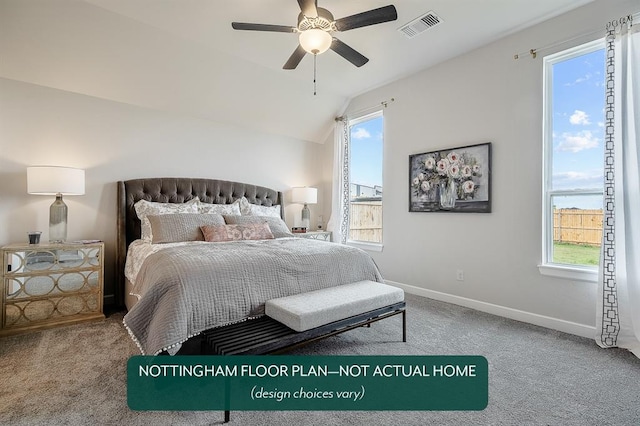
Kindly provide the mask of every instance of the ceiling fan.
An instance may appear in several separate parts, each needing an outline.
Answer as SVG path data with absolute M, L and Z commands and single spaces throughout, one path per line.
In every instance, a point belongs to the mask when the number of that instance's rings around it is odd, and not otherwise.
M 369 59 L 338 39 L 332 36 L 331 32 L 340 32 L 391 21 L 397 20 L 397 12 L 394 6 L 390 5 L 335 20 L 331 12 L 323 8 L 317 7 L 317 0 L 297 0 L 301 10 L 298 16 L 298 23 L 296 27 L 279 25 L 232 22 L 232 28 L 238 30 L 260 31 L 294 33 L 299 33 L 299 45 L 284 65 L 283 69 L 290 70 L 296 68 L 307 52 L 315 55 L 320 54 L 330 49 L 358 67 L 367 63 Z

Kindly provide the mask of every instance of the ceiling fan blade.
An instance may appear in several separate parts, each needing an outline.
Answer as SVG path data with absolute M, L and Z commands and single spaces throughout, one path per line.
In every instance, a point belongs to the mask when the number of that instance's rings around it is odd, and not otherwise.
M 281 32 L 292 33 L 298 31 L 295 27 L 279 25 L 264 24 L 248 23 L 232 22 L 232 28 L 236 30 L 266 31 L 271 32 Z
M 392 4 L 384 7 L 379 8 L 342 18 L 335 21 L 335 26 L 338 31 L 345 31 L 353 29 L 377 24 L 397 20 L 397 13 L 396 9 Z
M 357 67 L 360 67 L 365 64 L 370 60 L 346 44 L 335 38 L 334 38 L 330 48 L 332 50 L 350 62 Z
M 306 53 L 306 51 L 299 45 L 284 65 L 283 69 L 287 70 L 291 70 L 296 68 Z
M 298 0 L 298 3 L 300 7 L 302 14 L 307 17 L 313 18 L 318 16 L 317 9 L 317 0 Z

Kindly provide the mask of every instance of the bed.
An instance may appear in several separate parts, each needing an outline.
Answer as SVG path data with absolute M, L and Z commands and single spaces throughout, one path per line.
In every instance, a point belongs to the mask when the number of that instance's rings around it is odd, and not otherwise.
M 177 353 L 197 347 L 202 332 L 264 315 L 264 303 L 271 299 L 364 280 L 381 282 L 382 278 L 373 260 L 363 251 L 347 246 L 312 240 L 274 233 L 275 238 L 214 242 L 198 241 L 163 244 L 141 241 L 143 227 L 135 207 L 139 201 L 168 204 L 172 207 L 190 209 L 193 202 L 206 209 L 247 203 L 240 214 L 262 217 L 264 211 L 284 219 L 284 201 L 282 192 L 260 186 L 221 180 L 189 178 L 146 178 L 118 182 L 118 234 L 116 259 L 119 273 L 115 294 L 118 303 L 128 309 L 124 323 L 143 354 Z M 154 247 L 140 263 L 133 277 L 124 273 L 133 257 L 131 253 L 137 246 Z M 227 220 L 237 218 L 236 214 L 223 216 Z

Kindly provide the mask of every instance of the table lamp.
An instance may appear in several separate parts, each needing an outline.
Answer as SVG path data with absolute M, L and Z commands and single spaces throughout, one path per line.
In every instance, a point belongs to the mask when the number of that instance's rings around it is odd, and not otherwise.
M 309 187 L 294 187 L 292 190 L 292 203 L 303 203 L 301 227 L 309 229 L 310 219 L 310 211 L 307 204 L 313 204 L 317 203 L 317 189 Z
M 66 167 L 48 166 L 33 166 L 27 168 L 27 191 L 29 194 L 42 195 L 53 195 L 57 196 L 50 208 L 49 227 L 49 241 L 52 243 L 61 243 L 65 241 L 67 236 L 67 215 L 68 209 L 62 198 L 63 195 L 83 195 L 85 192 L 85 171 L 80 169 Z

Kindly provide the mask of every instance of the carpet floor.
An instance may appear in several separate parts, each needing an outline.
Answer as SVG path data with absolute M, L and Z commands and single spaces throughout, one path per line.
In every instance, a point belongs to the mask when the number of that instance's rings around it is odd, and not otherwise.
M 483 355 L 489 361 L 489 405 L 484 411 L 255 411 L 232 412 L 230 425 L 587 425 L 640 425 L 640 360 L 628 351 L 617 349 L 601 349 L 591 340 L 408 294 L 407 299 L 407 343 L 401 342 L 401 317 L 397 316 L 295 350 L 291 354 L 308 355 Z M 121 323 L 123 313 L 114 313 L 104 321 L 64 327 L 0 339 L 0 425 L 210 425 L 223 423 L 223 412 L 189 412 L 178 411 L 136 412 L 127 407 L 126 364 L 130 356 L 140 354 Z

